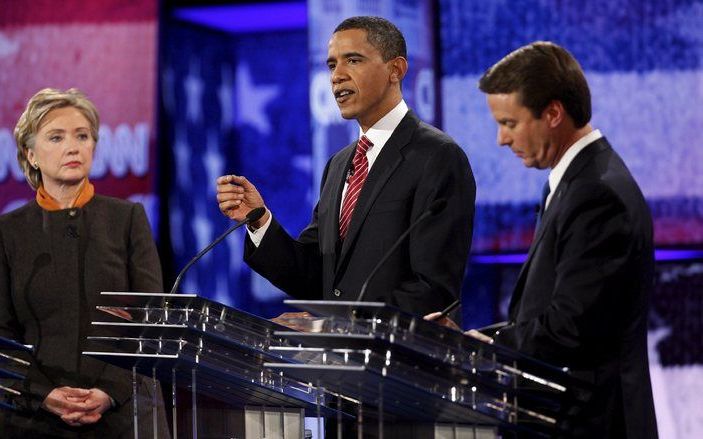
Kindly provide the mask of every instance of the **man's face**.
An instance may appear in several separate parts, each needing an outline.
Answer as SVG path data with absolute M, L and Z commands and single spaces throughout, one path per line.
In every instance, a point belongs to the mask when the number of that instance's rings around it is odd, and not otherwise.
M 550 132 L 547 121 L 544 115 L 540 118 L 535 118 L 531 111 L 521 104 L 518 92 L 507 94 L 487 94 L 487 102 L 491 112 L 498 125 L 497 138 L 498 144 L 510 147 L 514 154 L 522 160 L 525 166 L 540 169 L 551 167 L 557 153 L 557 148 L 550 145 Z
M 328 56 L 327 63 L 330 73 L 333 94 L 341 112 L 342 117 L 346 119 L 357 119 L 364 132 L 374 124 L 397 104 L 397 95 L 392 88 L 395 80 L 393 76 L 392 60 L 384 62 L 381 53 L 367 41 L 366 30 L 356 29 L 351 29 L 334 33 L 328 44 Z

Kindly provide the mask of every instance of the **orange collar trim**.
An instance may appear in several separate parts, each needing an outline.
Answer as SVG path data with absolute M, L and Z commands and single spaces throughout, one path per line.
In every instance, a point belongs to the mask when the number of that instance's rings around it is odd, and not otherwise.
M 48 211 L 57 211 L 63 209 L 55 198 L 53 198 L 41 185 L 37 190 L 36 195 L 36 200 L 40 207 Z M 75 199 L 70 207 L 82 208 L 95 196 L 94 186 L 87 179 L 81 189 L 76 199 Z

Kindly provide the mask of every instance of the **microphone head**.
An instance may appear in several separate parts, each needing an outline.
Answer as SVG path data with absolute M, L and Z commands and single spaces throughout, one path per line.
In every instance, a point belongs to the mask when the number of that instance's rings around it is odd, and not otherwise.
M 265 214 L 266 210 L 264 207 L 258 207 L 249 212 L 246 216 L 246 222 L 249 223 L 258 221 L 261 217 Z
M 428 207 L 428 211 L 433 215 L 438 213 L 444 209 L 446 207 L 447 203 L 446 199 L 439 199 L 435 201 Z

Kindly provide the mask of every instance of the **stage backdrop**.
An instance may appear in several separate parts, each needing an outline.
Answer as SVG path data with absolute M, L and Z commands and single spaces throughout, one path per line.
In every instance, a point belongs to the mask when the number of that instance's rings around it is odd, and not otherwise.
M 487 68 L 511 51 L 534 40 L 551 40 L 567 48 L 581 63 L 591 87 L 593 107 L 593 126 L 600 129 L 621 155 L 639 183 L 651 207 L 655 222 L 655 239 L 658 246 L 703 244 L 703 150 L 698 146 L 703 117 L 700 106 L 703 101 L 702 72 L 703 46 L 703 4 L 700 0 L 602 0 L 574 3 L 554 0 L 486 1 L 441 0 L 442 125 L 467 151 L 476 177 L 478 206 L 473 246 L 474 252 L 500 252 L 526 249 L 532 237 L 536 205 L 548 173 L 527 169 L 510 152 L 496 145 L 496 127 L 486 106 L 485 97 L 477 88 L 478 79 Z
M 0 9 L 0 120 L 0 213 L 13 210 L 34 197 L 17 163 L 13 129 L 29 98 L 41 88 L 51 87 L 64 89 L 74 87 L 81 89 L 97 106 L 101 119 L 100 136 L 90 177 L 98 193 L 138 201 L 144 204 L 154 229 L 156 229 L 156 199 L 154 195 L 154 139 L 156 60 L 157 0 L 134 2 L 127 0 L 105 0 L 100 2 L 35 0 L 30 2 L 19 0 L 3 0 Z
M 172 155 L 170 171 L 167 167 L 170 238 L 174 256 L 173 271 L 177 272 L 195 254 L 232 224 L 218 209 L 215 193 L 215 179 L 222 174 L 244 175 L 257 186 L 276 217 L 291 230 L 302 230 L 310 211 L 310 122 L 308 109 L 306 32 L 303 28 L 278 31 L 232 28 L 216 30 L 192 24 L 192 16 L 208 19 L 233 13 L 227 25 L 253 24 L 240 16 L 242 10 L 236 7 L 226 10 L 172 10 L 163 22 L 161 87 L 163 116 L 161 145 Z M 179 292 L 197 293 L 266 317 L 275 316 L 283 310 L 281 293 L 260 277 L 252 273 L 242 261 L 244 229 L 232 234 L 195 265 L 185 276 Z
M 494 1 L 440 0 L 443 127 L 467 150 L 477 181 L 477 213 L 473 252 L 493 253 L 526 249 L 532 237 L 536 202 L 548 173 L 525 168 L 509 150 L 496 146 L 496 127 L 487 108 L 484 95 L 477 88 L 478 79 L 487 68 L 514 49 L 535 40 L 551 40 L 568 48 L 582 64 L 592 91 L 594 128 L 599 128 L 625 160 L 643 190 L 654 216 L 656 245 L 700 248 L 703 243 L 703 152 L 699 140 L 703 117 L 700 108 L 703 98 L 703 3 L 699 0 L 606 0 L 567 2 L 554 0 Z M 664 439 L 703 437 L 703 361 L 701 264 L 660 264 L 650 317 L 649 356 L 660 437 Z M 495 301 L 496 320 L 504 319 L 518 268 L 474 264 L 464 292 L 464 320 L 484 324 L 486 304 Z

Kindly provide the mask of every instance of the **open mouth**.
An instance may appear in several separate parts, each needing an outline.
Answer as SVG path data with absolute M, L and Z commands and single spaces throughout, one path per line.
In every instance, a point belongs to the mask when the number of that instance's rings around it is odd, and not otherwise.
M 351 90 L 345 89 L 339 89 L 341 90 L 336 90 L 334 93 L 335 99 L 338 103 L 342 103 L 346 101 L 353 93 Z

